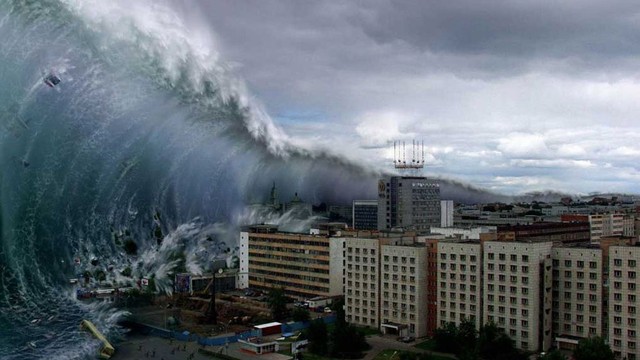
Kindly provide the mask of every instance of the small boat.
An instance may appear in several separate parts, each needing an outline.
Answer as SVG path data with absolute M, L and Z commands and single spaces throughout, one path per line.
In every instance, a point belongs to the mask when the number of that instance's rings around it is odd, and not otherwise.
M 49 73 L 43 80 L 45 84 L 52 88 L 59 84 L 61 81 L 61 80 L 58 76 L 53 73 Z

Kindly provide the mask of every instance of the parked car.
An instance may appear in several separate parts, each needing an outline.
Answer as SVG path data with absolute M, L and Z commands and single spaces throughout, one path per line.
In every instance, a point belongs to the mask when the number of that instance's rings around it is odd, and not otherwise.
M 331 313 L 332 311 L 333 310 L 329 307 L 324 307 L 324 313 Z
M 412 342 L 415 341 L 415 338 L 410 336 L 405 336 L 403 337 L 399 337 L 398 340 L 399 341 L 406 343 Z

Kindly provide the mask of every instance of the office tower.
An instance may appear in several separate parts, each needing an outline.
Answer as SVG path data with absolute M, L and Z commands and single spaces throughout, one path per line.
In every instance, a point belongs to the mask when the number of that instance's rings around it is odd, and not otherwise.
M 419 231 L 429 231 L 431 226 L 439 226 L 441 222 L 440 213 L 440 189 L 437 181 L 423 177 L 410 177 L 393 176 L 382 178 L 378 184 L 378 230 L 386 230 L 394 228 L 400 228 Z
M 352 216 L 353 221 L 352 224 L 353 229 L 358 230 L 377 230 L 378 212 L 378 200 L 354 200 L 352 208 L 353 213 Z
M 454 225 L 453 222 L 454 204 L 452 200 L 441 200 L 441 220 L 440 227 L 446 228 L 447 227 L 451 227 Z

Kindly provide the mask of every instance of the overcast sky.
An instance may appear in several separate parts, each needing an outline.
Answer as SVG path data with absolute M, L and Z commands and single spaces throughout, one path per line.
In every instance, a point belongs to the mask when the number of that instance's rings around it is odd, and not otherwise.
M 417 139 L 425 141 L 428 165 L 425 173 L 456 179 L 511 195 L 532 190 L 554 190 L 584 193 L 595 191 L 640 192 L 640 4 L 635 1 L 308 1 L 202 1 L 181 5 L 192 26 L 211 28 L 221 54 L 273 118 L 294 141 L 306 147 L 318 146 L 343 152 L 349 158 L 391 168 L 392 141 Z

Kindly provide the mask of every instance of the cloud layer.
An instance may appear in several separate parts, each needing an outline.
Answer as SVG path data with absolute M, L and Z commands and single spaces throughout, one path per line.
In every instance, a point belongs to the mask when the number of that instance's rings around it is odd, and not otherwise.
M 632 1 L 563 3 L 553 2 L 494 1 L 440 2 L 404 1 L 341 2 L 253 1 L 202 1 L 172 4 L 200 33 L 203 29 L 215 33 L 223 56 L 246 81 L 252 92 L 261 99 L 280 126 L 302 146 L 333 149 L 359 161 L 390 167 L 393 151 L 389 141 L 419 139 L 426 143 L 427 174 L 448 177 L 509 194 L 546 189 L 575 192 L 608 191 L 640 192 L 640 171 L 637 160 L 640 153 L 640 88 L 638 64 L 640 49 L 640 5 Z

